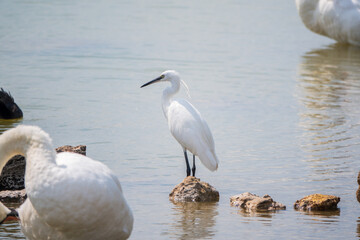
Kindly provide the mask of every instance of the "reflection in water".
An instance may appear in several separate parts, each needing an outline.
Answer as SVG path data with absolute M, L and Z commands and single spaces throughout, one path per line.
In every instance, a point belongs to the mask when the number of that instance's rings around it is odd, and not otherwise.
M 310 224 L 318 223 L 319 224 L 330 224 L 334 223 L 339 222 L 340 213 L 340 209 L 335 209 L 337 210 L 325 211 L 298 211 L 299 213 L 308 217 L 309 218 L 302 218 L 305 220 L 310 220 Z
M 360 240 L 360 217 L 358 217 L 357 222 L 357 236 Z
M 302 214 L 309 216 L 313 217 L 311 218 L 312 220 L 326 223 L 337 222 L 339 218 L 340 214 L 340 209 L 335 209 L 337 210 L 321 211 L 298 211 Z
M 360 145 L 360 139 L 359 135 L 360 129 L 360 108 L 358 107 L 360 100 L 360 48 L 346 45 L 334 44 L 322 49 L 314 50 L 305 54 L 299 67 L 298 92 L 299 99 L 303 107 L 300 109 L 300 125 L 304 130 L 302 147 L 305 152 L 309 153 L 308 160 L 314 170 L 315 180 L 328 180 L 333 174 L 348 172 L 350 167 L 347 163 L 355 161 L 356 150 L 355 145 Z
M 271 226 L 272 221 L 272 217 L 276 214 L 281 213 L 281 211 L 250 211 L 243 209 L 238 209 L 236 213 L 242 216 L 243 217 L 241 220 L 247 223 L 253 222 L 253 221 L 262 223 L 263 224 L 269 226 Z
M 210 238 L 215 235 L 214 227 L 216 223 L 216 219 L 215 219 L 218 214 L 217 208 L 219 203 L 201 203 L 189 202 L 187 203 L 174 203 L 174 207 L 172 212 L 174 213 L 175 217 L 174 221 L 172 221 L 170 229 L 168 234 L 177 238 L 175 239 L 203 239 Z
M 0 226 L 0 239 L 25 239 L 25 238 L 20 229 L 19 224 L 17 221 L 8 221 L 10 222 L 6 222 L 1 225 Z
M 21 124 L 23 119 L 22 118 L 20 119 L 11 119 L 7 120 L 3 119 L 0 119 L 0 134 L 7 130 L 15 127 L 20 124 Z

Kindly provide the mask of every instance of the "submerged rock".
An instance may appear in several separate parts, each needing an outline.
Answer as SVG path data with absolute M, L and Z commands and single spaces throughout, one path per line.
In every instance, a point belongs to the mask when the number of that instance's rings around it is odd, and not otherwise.
M 169 199 L 175 202 L 204 202 L 219 201 L 219 192 L 213 187 L 209 184 L 201 181 L 197 178 L 192 176 L 188 176 L 179 184 L 175 187 L 169 195 Z
M 19 202 L 20 201 L 26 198 L 26 193 L 22 194 L 21 190 L 19 193 L 17 191 L 25 188 L 24 182 L 25 166 L 26 165 L 24 157 L 20 155 L 16 155 L 7 162 L 2 171 L 0 178 L 0 199 L 5 201 L 9 200 L 15 202 L 17 198 Z M 73 152 L 81 154 L 86 155 L 86 145 L 81 145 L 74 147 L 66 145 L 66 146 L 59 147 L 55 149 L 58 153 L 66 151 L 67 152 Z
M 297 210 L 307 210 L 311 211 L 312 210 L 316 211 L 329 210 L 335 210 L 337 209 L 337 205 L 340 201 L 340 197 L 329 195 L 317 194 L 313 194 L 305 197 L 295 202 L 294 207 Z
M 280 203 L 274 201 L 269 195 L 265 195 L 262 197 L 256 195 L 248 192 L 244 192 L 246 193 L 239 194 L 231 197 L 230 200 L 230 205 L 233 206 L 242 208 L 247 210 L 258 211 L 268 211 L 281 210 L 285 210 L 286 206 Z

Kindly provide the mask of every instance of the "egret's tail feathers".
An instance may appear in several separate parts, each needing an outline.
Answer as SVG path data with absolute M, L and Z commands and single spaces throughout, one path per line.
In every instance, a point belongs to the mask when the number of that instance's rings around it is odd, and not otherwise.
M 213 171 L 217 170 L 219 161 L 215 153 L 210 151 L 206 151 L 202 153 L 198 155 L 198 156 L 201 161 L 209 170 Z

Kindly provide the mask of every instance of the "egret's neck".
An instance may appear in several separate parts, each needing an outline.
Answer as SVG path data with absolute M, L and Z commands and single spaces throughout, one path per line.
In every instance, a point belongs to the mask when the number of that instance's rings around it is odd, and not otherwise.
M 10 158 L 16 155 L 23 155 L 26 159 L 25 184 L 28 192 L 34 186 L 42 181 L 38 176 L 45 176 L 51 173 L 51 169 L 56 166 L 55 160 L 56 156 L 56 153 L 52 147 L 51 140 L 47 134 L 41 130 L 37 128 L 35 130 L 30 128 L 19 128 L 19 127 L 3 133 L 0 137 L 0 172 L 10 159 Z
M 180 79 L 175 80 L 177 81 L 171 81 L 171 86 L 167 87 L 163 92 L 162 99 L 162 106 L 165 117 L 167 118 L 167 116 L 168 108 L 172 100 L 172 97 L 179 91 L 180 87 Z

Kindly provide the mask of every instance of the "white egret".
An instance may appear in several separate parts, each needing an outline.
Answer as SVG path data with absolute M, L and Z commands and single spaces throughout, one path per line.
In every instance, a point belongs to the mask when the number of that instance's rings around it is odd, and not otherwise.
M 360 0 L 296 0 L 296 4 L 300 17 L 307 28 L 314 32 L 331 38 L 339 42 L 352 44 L 360 46 Z
M 26 160 L 25 186 L 28 197 L 18 210 L 22 230 L 27 239 L 75 239 L 79 240 L 98 239 L 125 239 L 129 237 L 133 226 L 133 215 L 124 197 L 119 180 L 108 167 L 101 163 L 79 154 L 66 152 L 56 154 L 49 135 L 36 126 L 19 126 L 3 133 L 0 137 L 0 171 L 11 157 L 18 154 L 25 156 Z M 4 218 L 10 212 L 1 202 L 0 217 Z
M 216 155 L 213 137 L 208 125 L 199 112 L 192 104 L 184 99 L 172 99 L 173 96 L 179 91 L 181 82 L 187 89 L 185 82 L 181 80 L 179 75 L 176 71 L 168 70 L 164 72 L 157 78 L 141 86 L 141 88 L 157 82 L 170 82 L 171 86 L 167 87 L 163 92 L 162 101 L 162 108 L 166 119 L 167 119 L 169 130 L 174 137 L 180 144 L 182 146 L 185 158 L 187 170 L 187 177 L 191 174 L 190 166 L 187 155 L 187 149 L 193 154 L 193 160 L 192 175 L 195 176 L 196 167 L 195 164 L 195 156 L 198 156 L 201 161 L 209 170 L 213 171 L 217 170 L 219 161 Z

